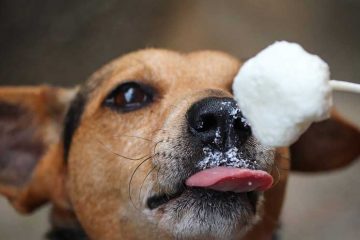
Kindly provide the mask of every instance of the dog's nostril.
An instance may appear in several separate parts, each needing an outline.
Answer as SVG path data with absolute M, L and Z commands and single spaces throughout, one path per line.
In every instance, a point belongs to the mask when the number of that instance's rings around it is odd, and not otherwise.
M 217 128 L 217 121 L 215 116 L 210 114 L 205 114 L 201 116 L 200 115 L 200 120 L 198 122 L 198 126 L 199 126 L 196 130 L 200 132 L 204 132 L 212 130 Z
M 234 130 L 237 135 L 239 138 L 240 142 L 244 143 L 251 135 L 252 133 L 250 125 L 248 124 L 244 118 L 240 117 L 234 121 Z

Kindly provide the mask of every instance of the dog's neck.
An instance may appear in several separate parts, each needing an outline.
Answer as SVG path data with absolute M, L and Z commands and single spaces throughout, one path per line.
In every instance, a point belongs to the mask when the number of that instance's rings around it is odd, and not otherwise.
M 51 211 L 50 219 L 51 223 L 51 228 L 46 235 L 46 239 L 51 240 L 89 240 L 89 239 L 79 222 L 74 212 L 70 210 L 65 210 L 53 207 Z

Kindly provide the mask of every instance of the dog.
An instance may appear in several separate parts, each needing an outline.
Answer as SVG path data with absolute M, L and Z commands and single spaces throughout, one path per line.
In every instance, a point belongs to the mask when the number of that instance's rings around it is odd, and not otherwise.
M 360 155 L 360 133 L 358 129 L 344 120 L 334 111 L 330 119 L 314 124 L 292 147 L 274 149 L 262 145 L 251 133 L 251 128 L 234 101 L 231 89 L 233 79 L 241 66 L 241 61 L 225 53 L 214 51 L 200 51 L 187 54 L 157 49 L 147 49 L 128 54 L 109 63 L 93 74 L 84 84 L 70 89 L 48 86 L 26 87 L 0 87 L 0 191 L 20 213 L 30 213 L 47 202 L 51 204 L 51 228 L 47 235 L 48 239 L 222 239 L 272 239 L 278 227 L 289 171 L 317 172 L 331 170 L 347 166 Z M 220 191 L 205 187 L 188 187 L 186 180 L 203 169 L 218 168 L 245 168 L 250 165 L 235 166 L 230 160 L 219 164 L 213 156 L 217 154 L 224 156 L 234 149 L 233 156 L 238 159 L 241 151 L 242 158 L 252 163 L 251 168 L 271 174 L 274 180 L 271 188 L 266 191 L 251 190 L 244 192 Z

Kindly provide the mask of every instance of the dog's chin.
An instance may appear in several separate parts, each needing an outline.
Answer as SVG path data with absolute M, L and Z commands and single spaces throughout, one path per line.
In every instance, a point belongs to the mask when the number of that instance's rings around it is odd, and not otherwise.
M 208 189 L 198 188 L 186 188 L 179 191 L 171 196 L 161 195 L 154 196 L 148 199 L 148 207 L 158 223 L 158 227 L 164 229 L 178 239 L 231 239 L 235 236 L 242 236 L 259 219 L 258 215 L 259 209 L 263 200 L 263 194 L 258 192 L 239 193 L 229 192 L 221 192 Z

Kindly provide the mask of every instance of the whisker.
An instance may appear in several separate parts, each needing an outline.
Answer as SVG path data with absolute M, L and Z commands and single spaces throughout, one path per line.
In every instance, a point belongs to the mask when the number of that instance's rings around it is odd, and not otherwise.
M 141 210 L 137 208 L 136 205 L 133 200 L 131 194 L 131 184 L 136 172 L 137 172 L 138 169 L 147 161 L 153 157 L 154 156 L 150 156 L 144 160 L 139 164 L 138 165 L 133 172 L 130 178 L 130 180 L 128 186 L 128 190 L 129 198 L 131 202 L 135 209 L 139 210 Z
M 156 166 L 154 166 L 148 173 L 145 177 L 140 187 L 139 194 L 138 198 L 139 198 L 138 200 L 140 204 L 141 199 L 141 195 L 143 186 L 146 181 L 146 180 L 148 177 L 152 172 L 152 171 L 156 169 Z
M 113 135 L 113 137 L 118 138 L 124 137 L 135 138 L 144 140 L 149 142 L 153 142 L 153 141 L 144 137 L 139 136 L 135 136 L 123 134 L 124 135 Z
M 162 132 L 167 132 L 170 130 L 160 128 L 152 131 L 150 132 L 153 134 L 157 132 L 164 131 Z
M 147 157 L 148 155 L 143 156 L 138 158 L 133 158 L 127 157 L 115 152 L 110 148 L 103 143 L 103 142 L 98 139 L 96 139 L 100 144 L 110 152 L 115 155 L 119 157 L 125 158 L 125 159 L 133 161 L 137 161 Z
M 275 163 L 274 167 L 276 168 L 277 174 L 277 179 L 275 183 L 273 183 L 272 187 L 271 185 L 272 188 L 276 186 L 280 181 L 281 177 L 281 173 L 280 173 L 279 169 Z
M 156 147 L 161 143 L 165 142 L 165 140 L 163 139 L 161 140 L 159 140 L 159 141 L 155 143 L 153 153 L 154 156 L 156 153 Z
M 160 191 L 159 175 L 159 173 L 161 169 L 161 168 L 160 166 L 157 170 L 156 175 L 157 188 L 159 188 L 156 190 Z
M 287 157 L 283 155 L 280 153 L 276 153 L 276 157 L 279 157 L 289 161 L 291 161 L 290 157 Z M 290 171 L 291 169 L 292 168 L 279 167 L 280 170 L 286 171 Z

